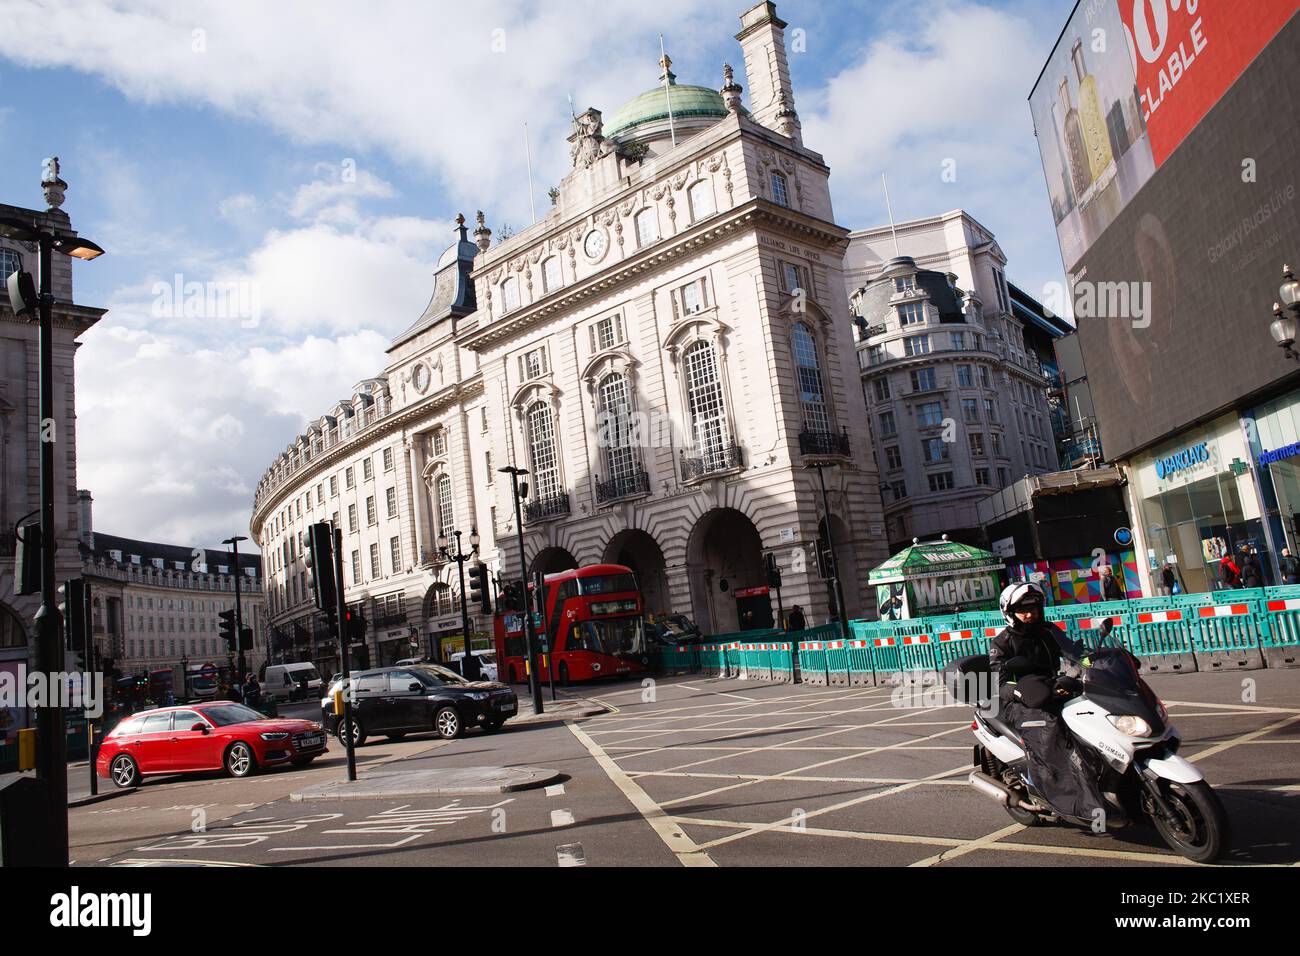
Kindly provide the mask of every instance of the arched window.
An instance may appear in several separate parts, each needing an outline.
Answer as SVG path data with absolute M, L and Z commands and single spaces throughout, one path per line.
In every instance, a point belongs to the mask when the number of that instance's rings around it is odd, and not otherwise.
M 519 303 L 518 280 L 514 277 L 509 277 L 502 285 L 502 296 L 503 314 L 509 313 L 519 307 Z
M 600 423 L 600 442 L 604 448 L 607 480 L 618 483 L 617 488 L 625 487 L 640 470 L 633 424 L 630 389 L 626 377 L 620 373 L 613 373 L 604 378 L 599 385 Z
M 657 217 L 657 211 L 653 208 L 648 208 L 640 211 L 635 218 L 635 225 L 638 244 L 638 248 L 645 248 L 660 239 Z
M 831 432 L 831 424 L 826 402 L 816 343 L 808 327 L 802 321 L 793 327 L 793 347 L 799 392 L 805 430 L 813 432 Z
M 559 471 L 552 410 L 548 404 L 539 401 L 530 407 L 527 414 L 527 435 L 536 495 L 534 501 L 542 502 L 559 494 L 560 490 Z
M 699 181 L 691 186 L 688 191 L 688 198 L 693 222 L 697 222 L 706 217 L 711 215 L 716 211 L 712 183 L 708 181 Z
M 714 346 L 708 341 L 697 341 L 683 353 L 693 438 L 698 452 L 704 460 L 705 469 L 711 471 L 726 467 L 729 438 L 725 405 Z
M 0 605 L 0 648 L 20 648 L 27 646 L 27 636 L 21 620 L 5 606 Z
M 455 532 L 455 525 L 452 483 L 450 477 L 444 474 L 438 477 L 436 484 L 436 490 L 438 525 L 438 537 L 449 537 Z
M 13 272 L 22 271 L 22 257 L 20 253 L 14 250 L 6 248 L 0 248 L 0 281 L 6 281 Z
M 543 261 L 543 273 L 544 289 L 548 293 L 558 290 L 562 284 L 560 260 L 559 256 L 552 256 Z

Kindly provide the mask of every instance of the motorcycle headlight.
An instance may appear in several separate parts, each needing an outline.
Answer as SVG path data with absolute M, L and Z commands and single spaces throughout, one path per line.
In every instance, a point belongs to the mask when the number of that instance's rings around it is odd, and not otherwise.
M 260 734 L 260 738 L 267 741 L 283 740 L 288 738 L 289 734 L 286 732 L 267 732 Z
M 1108 719 L 1118 730 L 1128 736 L 1135 737 L 1146 737 L 1151 736 L 1152 732 L 1151 728 L 1147 722 L 1141 718 L 1131 715 L 1125 715 L 1121 716 L 1109 715 Z

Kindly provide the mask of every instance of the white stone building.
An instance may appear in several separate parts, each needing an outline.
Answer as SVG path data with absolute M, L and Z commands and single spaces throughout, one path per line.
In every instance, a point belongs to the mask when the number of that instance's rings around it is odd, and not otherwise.
M 817 574 L 814 548 L 825 526 L 815 462 L 825 465 L 831 528 L 850 616 L 875 613 L 865 572 L 886 557 L 877 473 L 871 458 L 842 262 L 849 232 L 834 223 L 825 161 L 803 144 L 775 5 L 762 2 L 742 15 L 739 35 L 750 93 L 749 110 L 728 67 L 720 91 L 678 83 L 665 60 L 658 83 L 604 120 L 596 108 L 576 116 L 570 141 L 573 166 L 545 219 L 495 245 L 481 215 L 471 243 L 465 230 L 439 262 L 429 309 L 392 344 L 388 368 L 323 417 L 272 466 L 258 488 L 251 530 L 265 552 L 273 623 L 308 616 L 300 536 L 307 522 L 337 517 L 344 529 L 348 601 L 385 601 L 395 627 L 369 631 L 382 660 L 403 649 L 411 627 L 421 639 L 456 622 L 456 568 L 436 554 L 435 537 L 448 527 L 479 531 L 483 559 L 505 580 L 519 577 L 511 481 L 496 470 L 511 463 L 529 470 L 524 532 L 528 569 L 550 571 L 607 560 L 636 570 L 649 610 L 687 613 L 707 632 L 728 632 L 767 621 L 764 561 L 771 553 L 783 571 L 783 605 L 801 604 L 814 624 L 830 617 L 829 589 Z
M 1042 308 L 1006 281 L 1006 258 L 991 232 L 962 209 L 936 216 L 852 232 L 845 260 L 845 283 L 860 323 L 857 345 L 862 389 L 868 408 L 891 551 L 945 533 L 955 540 L 987 547 L 976 509 L 977 502 L 1023 477 L 1058 470 L 1056 443 L 1047 393 L 1052 336 L 1069 330 L 1042 316 Z

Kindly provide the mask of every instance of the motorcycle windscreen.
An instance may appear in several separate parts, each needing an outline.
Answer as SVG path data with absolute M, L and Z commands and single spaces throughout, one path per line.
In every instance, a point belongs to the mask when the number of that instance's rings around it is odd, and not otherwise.
M 1153 737 L 1163 734 L 1165 727 L 1159 711 L 1159 700 L 1139 675 L 1130 655 L 1119 648 L 1103 648 L 1091 653 L 1089 666 L 1084 669 L 1084 694 L 1113 714 L 1137 716 L 1146 721 L 1152 729 Z

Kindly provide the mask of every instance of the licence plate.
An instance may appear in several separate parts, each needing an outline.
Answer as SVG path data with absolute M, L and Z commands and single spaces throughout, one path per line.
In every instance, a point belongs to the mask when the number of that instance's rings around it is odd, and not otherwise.
M 297 745 L 299 750 L 315 748 L 322 745 L 324 741 L 323 735 L 316 735 L 306 736 L 300 739 Z
M 516 703 L 513 701 L 499 701 L 497 705 L 499 710 L 508 711 L 516 711 Z

